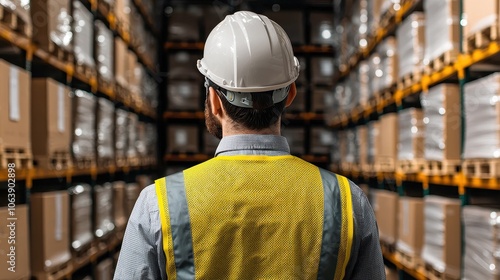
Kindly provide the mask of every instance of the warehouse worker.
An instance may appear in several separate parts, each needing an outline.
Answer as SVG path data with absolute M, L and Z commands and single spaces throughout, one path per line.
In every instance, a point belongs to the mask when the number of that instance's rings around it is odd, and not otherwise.
M 374 214 L 366 198 L 358 187 L 344 177 L 328 172 L 291 155 L 286 139 L 280 136 L 280 118 L 285 107 L 291 104 L 296 94 L 294 82 L 299 74 L 299 64 L 293 53 L 289 38 L 280 26 L 266 17 L 250 12 L 238 12 L 225 18 L 210 34 L 205 45 L 204 56 L 197 64 L 199 71 L 205 76 L 207 92 L 205 113 L 208 131 L 222 139 L 217 149 L 215 158 L 176 174 L 157 180 L 155 184 L 143 190 L 135 206 L 128 223 L 114 279 L 356 279 L 371 280 L 386 279 Z

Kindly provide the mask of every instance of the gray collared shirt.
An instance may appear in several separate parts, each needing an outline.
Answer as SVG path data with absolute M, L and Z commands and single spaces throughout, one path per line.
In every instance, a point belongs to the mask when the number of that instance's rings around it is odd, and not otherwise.
M 115 274 L 113 279 L 166 279 L 166 260 L 162 245 L 162 236 L 158 205 L 154 184 L 143 190 L 135 205 L 128 222 Z M 374 280 L 385 279 L 385 274 L 383 260 L 379 242 L 378 230 L 373 211 L 361 189 L 351 183 L 354 218 L 354 237 L 351 256 L 347 269 L 345 279 L 370 279 Z M 290 154 L 290 148 L 285 138 L 281 136 L 267 135 L 238 135 L 224 137 L 217 148 L 215 156 L 222 155 L 285 155 Z

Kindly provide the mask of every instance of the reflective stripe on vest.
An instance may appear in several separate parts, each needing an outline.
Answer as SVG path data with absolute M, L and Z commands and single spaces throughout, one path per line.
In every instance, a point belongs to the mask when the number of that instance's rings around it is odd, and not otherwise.
M 229 165 L 225 166 L 221 156 L 211 160 L 206 164 L 202 164 L 197 167 L 198 171 L 207 168 L 209 173 L 214 172 L 213 167 L 222 165 L 225 171 L 229 166 L 237 172 L 239 164 L 243 164 L 249 158 L 260 160 L 254 165 L 265 165 L 269 159 L 278 160 L 282 159 L 287 166 L 295 166 L 305 170 L 306 174 L 301 177 L 322 183 L 323 208 L 322 227 L 321 239 L 318 245 L 318 256 L 305 260 L 312 268 L 317 267 L 316 275 L 302 275 L 303 271 L 299 268 L 287 267 L 286 269 L 297 269 L 292 274 L 304 279 L 343 279 L 350 258 L 354 227 L 352 202 L 349 182 L 346 178 L 315 167 L 308 166 L 299 159 L 291 156 L 233 156 Z M 194 243 L 190 214 L 192 212 L 200 214 L 199 209 L 195 209 L 196 205 L 188 205 L 192 195 L 186 188 L 189 184 L 193 185 L 195 174 L 199 179 L 200 174 L 188 169 L 183 173 L 179 173 L 160 179 L 155 182 L 158 199 L 163 238 L 163 247 L 166 257 L 166 269 L 168 279 L 195 279 L 195 271 L 208 271 L 199 255 L 205 256 L 212 245 Z M 273 258 L 273 255 L 267 256 L 263 253 L 259 255 L 252 251 L 248 261 L 254 264 L 260 258 Z M 234 244 L 227 248 L 220 248 L 229 259 L 231 250 L 239 250 L 240 255 L 245 252 L 244 248 L 234 248 Z M 293 256 L 296 252 L 283 252 L 300 259 L 304 256 Z M 229 246 L 222 241 L 212 246 Z M 230 234 L 242 234 L 236 230 L 227 232 Z M 222 263 L 225 268 L 230 267 L 231 263 Z M 255 249 L 251 242 L 245 246 Z M 222 275 L 236 275 L 226 271 Z M 267 275 L 263 275 L 259 278 L 272 278 Z M 214 280 L 214 272 L 209 276 Z M 251 271 L 255 275 L 260 272 Z M 195 222 L 194 234 L 197 229 Z M 262 259 L 263 263 L 269 259 Z M 265 247 L 263 251 L 269 251 Z M 234 211 L 238 212 L 238 207 Z M 262 230 L 270 230 L 266 228 Z

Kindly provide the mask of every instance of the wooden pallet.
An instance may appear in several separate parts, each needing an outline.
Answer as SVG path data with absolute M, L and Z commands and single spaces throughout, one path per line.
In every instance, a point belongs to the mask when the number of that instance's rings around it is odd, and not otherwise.
M 396 259 L 402 264 L 406 267 L 416 270 L 418 270 L 425 265 L 423 261 L 422 258 L 419 257 L 415 255 L 408 254 L 405 252 L 396 249 Z
M 114 81 L 110 81 L 106 79 L 99 75 L 98 78 L 98 83 L 99 89 L 101 89 L 103 91 L 111 91 L 115 88 L 115 84 Z
M 113 158 L 99 158 L 97 161 L 98 168 L 99 167 L 108 167 L 115 166 L 115 159 Z
M 412 72 L 405 75 L 400 79 L 398 80 L 397 85 L 397 89 L 402 90 L 406 88 L 410 87 L 415 84 L 420 82 L 421 81 L 422 73 L 418 69 L 414 69 Z M 418 68 L 416 65 L 415 68 Z
M 500 178 L 500 159 L 472 159 L 470 160 L 464 160 L 462 167 L 463 174 L 467 177 L 470 178 L 470 177 L 486 179 L 493 178 Z
M 375 168 L 374 164 L 362 164 L 360 170 L 362 172 L 368 174 L 374 173 L 375 172 Z
M 388 29 L 389 26 L 395 23 L 395 20 L 396 10 L 391 6 L 388 10 L 383 13 L 380 18 L 380 25 L 379 25 L 381 28 Z
M 116 157 L 115 160 L 117 166 L 119 167 L 123 167 L 128 165 L 128 158 L 126 157 Z
M 84 169 L 95 168 L 96 166 L 96 162 L 94 158 L 74 158 L 73 162 L 75 167 L 79 169 Z
M 33 276 L 38 280 L 52 280 L 69 279 L 73 271 L 73 265 L 71 260 L 68 261 L 60 265 L 53 268 L 49 271 L 32 272 L 32 276 Z
M 465 39 L 464 46 L 464 51 L 467 53 L 472 53 L 476 49 L 483 49 L 487 47 L 490 43 L 495 41 L 499 41 L 500 38 L 499 33 L 499 26 L 495 21 L 495 24 L 487 27 L 472 34 Z
M 76 64 L 75 67 L 76 65 L 75 69 L 76 73 L 83 75 L 87 80 L 95 79 L 97 75 L 97 73 L 95 67 L 83 64 Z
M 424 70 L 427 75 L 438 72 L 442 70 L 447 66 L 453 65 L 456 61 L 459 54 L 459 50 L 451 50 L 444 53 L 438 57 L 430 61 L 428 65 L 426 65 Z
M 442 161 L 426 161 L 424 167 L 423 173 L 426 175 L 431 176 L 440 176 L 453 175 L 461 171 L 462 167 L 462 161 L 460 160 L 446 160 Z
M 49 53 L 53 56 L 59 61 L 67 62 L 68 63 L 73 64 L 75 59 L 74 55 L 72 52 L 65 49 L 51 41 L 49 41 L 48 50 Z
M 98 0 L 98 4 L 97 8 L 101 14 L 107 16 L 113 9 L 113 7 L 107 2 L 103 0 Z
M 424 267 L 425 269 L 425 275 L 428 279 L 433 280 L 457 280 L 460 278 L 456 278 L 448 275 L 442 272 L 436 270 L 432 265 L 433 264 L 425 263 Z
M 0 169 L 7 169 L 9 163 L 15 163 L 15 168 L 20 169 L 31 169 L 33 166 L 33 158 L 31 150 L 22 148 L 16 148 L 0 147 Z
M 32 35 L 32 26 L 28 23 L 23 20 L 15 11 L 10 10 L 10 9 L 0 5 L 0 22 L 10 29 L 16 33 L 31 39 Z
M 423 172 L 426 161 L 422 159 L 415 159 L 413 160 L 398 160 L 396 164 L 396 168 L 397 172 L 400 172 L 406 174 L 411 174 Z
M 60 151 L 56 152 L 49 156 L 34 156 L 33 164 L 34 166 L 49 170 L 63 170 L 70 169 L 73 165 L 71 154 L 69 151 Z
M 129 166 L 139 166 L 141 162 L 141 158 L 139 157 L 129 157 L 127 160 Z
M 117 101 L 122 103 L 125 104 L 130 104 L 131 102 L 131 98 L 129 90 L 123 86 L 117 83 L 116 83 L 115 87 L 116 97 Z
M 383 158 L 379 157 L 375 163 L 374 166 L 376 172 L 394 172 L 396 167 L 396 164 L 394 159 L 392 158 Z
M 381 240 L 380 239 L 380 243 L 383 254 L 384 253 L 394 254 L 396 250 L 396 248 L 395 244 L 386 242 L 387 241 Z
M 89 263 L 94 259 L 95 259 L 98 252 L 97 248 L 94 246 L 94 242 L 90 242 L 90 243 L 86 245 L 78 251 L 73 251 L 72 254 L 73 269 L 77 270 L 82 267 Z

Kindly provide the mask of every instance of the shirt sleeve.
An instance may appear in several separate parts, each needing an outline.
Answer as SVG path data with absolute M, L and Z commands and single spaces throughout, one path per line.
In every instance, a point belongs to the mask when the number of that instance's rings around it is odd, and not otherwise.
M 162 246 L 162 242 L 161 225 L 159 215 L 158 204 L 154 184 L 144 189 L 136 202 L 128 222 L 123 240 L 119 257 L 114 276 L 114 280 L 139 279 L 159 279 L 166 280 L 166 260 Z
M 355 232 L 351 256 L 348 266 L 345 279 L 358 280 L 370 279 L 375 280 L 385 280 L 386 278 L 382 252 L 380 247 L 380 243 L 377 224 L 373 210 L 362 190 L 352 182 L 350 182 L 353 204 Z

